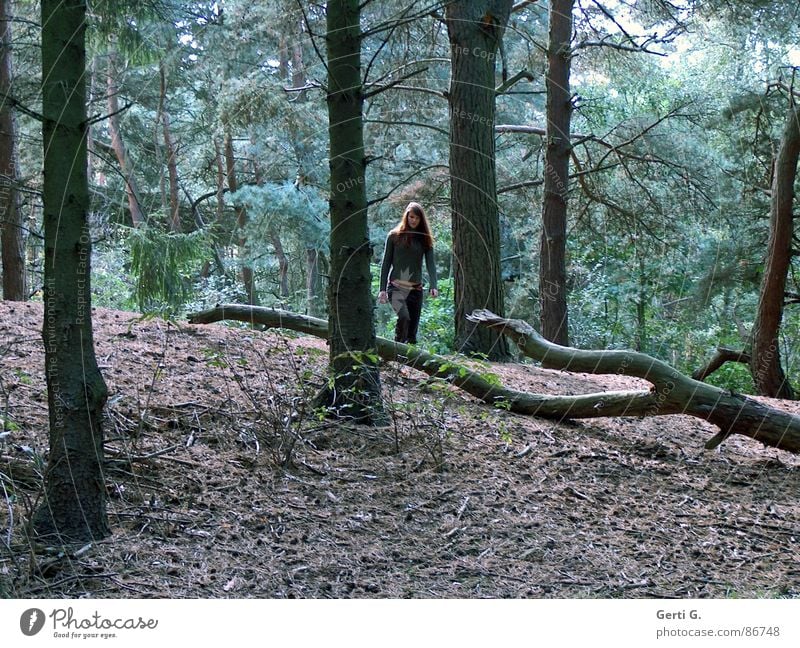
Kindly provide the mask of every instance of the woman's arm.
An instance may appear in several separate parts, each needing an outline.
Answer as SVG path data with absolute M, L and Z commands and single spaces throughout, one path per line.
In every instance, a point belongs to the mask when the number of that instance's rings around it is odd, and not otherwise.
M 430 291 L 437 291 L 437 276 L 434 252 L 432 247 L 425 252 L 425 260 L 430 282 Z
M 392 266 L 392 263 L 394 251 L 394 243 L 392 234 L 391 233 L 387 236 L 380 275 L 380 286 L 379 290 L 383 293 L 387 288 L 389 272 Z

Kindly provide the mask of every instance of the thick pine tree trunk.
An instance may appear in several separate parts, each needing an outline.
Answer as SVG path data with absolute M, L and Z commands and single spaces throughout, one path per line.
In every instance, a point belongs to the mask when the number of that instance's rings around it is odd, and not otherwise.
M 466 353 L 481 353 L 496 361 L 509 358 L 508 346 L 503 336 L 490 329 L 478 328 L 466 319 L 466 315 L 476 309 L 486 308 L 499 313 L 504 313 L 504 294 L 500 269 L 500 238 L 496 183 L 494 124 L 495 118 L 495 60 L 512 5 L 511 0 L 456 0 L 446 5 L 446 18 L 451 50 L 452 69 L 449 95 L 450 113 L 450 160 L 455 308 L 455 341 L 457 350 Z
M 370 261 L 372 254 L 368 231 L 363 130 L 363 90 L 361 72 L 360 0 L 333 0 L 327 4 L 328 112 L 329 118 L 330 214 L 331 222 L 330 245 L 329 317 L 330 365 L 334 385 L 327 395 L 329 403 L 342 414 L 367 423 L 384 423 L 377 356 L 375 358 L 376 339 L 373 313 L 374 301 L 371 290 Z
M 43 189 L 45 238 L 44 315 L 43 333 L 50 422 L 49 436 L 50 450 L 45 477 L 45 495 L 34 516 L 34 528 L 39 535 L 56 537 L 64 541 L 96 540 L 108 534 L 103 473 L 103 434 L 101 424 L 107 389 L 95 359 L 91 315 L 90 269 L 91 241 L 87 220 L 89 205 L 86 140 L 85 35 L 86 3 L 82 0 L 41 0 L 42 45 L 42 95 L 44 162 L 44 185 Z
M 290 79 L 288 46 L 285 33 L 281 33 L 279 37 L 278 58 L 279 65 L 278 67 L 280 78 L 287 81 Z
M 25 240 L 22 227 L 22 214 L 19 208 L 18 192 L 16 188 L 17 176 L 16 133 L 14 117 L 10 103 L 0 98 L 0 246 L 2 250 L 2 293 L 3 299 L 14 301 L 24 301 L 28 299 L 25 268 Z M 11 94 L 12 67 L 11 0 L 0 0 L 0 97 L 5 98 Z
M 539 279 L 541 332 L 545 339 L 564 346 L 568 345 L 568 324 L 566 258 L 567 208 L 570 144 L 570 127 L 572 107 L 569 82 L 570 68 L 573 0 L 551 0 L 550 7 L 548 57 L 548 67 L 546 80 L 547 100 L 546 108 L 547 122 L 543 205 Z
M 753 329 L 750 367 L 757 392 L 762 395 L 793 400 L 794 392 L 782 369 L 780 356 L 779 331 L 782 317 L 785 286 L 792 253 L 794 186 L 800 153 L 800 107 L 792 106 L 789 112 L 775 166 L 772 188 L 769 243 L 761 287 L 757 314 Z
M 288 298 L 290 292 L 289 287 L 289 262 L 279 235 L 274 227 L 270 227 L 269 238 L 274 250 L 279 266 L 279 295 L 283 298 Z

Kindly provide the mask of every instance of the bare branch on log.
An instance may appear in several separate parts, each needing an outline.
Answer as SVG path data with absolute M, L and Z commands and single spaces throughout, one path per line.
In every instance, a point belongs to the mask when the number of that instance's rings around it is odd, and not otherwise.
M 715 372 L 728 362 L 735 362 L 749 365 L 751 361 L 751 356 L 747 353 L 724 347 L 717 347 L 715 353 L 705 366 L 698 369 L 692 373 L 693 380 L 703 381 L 709 376 Z

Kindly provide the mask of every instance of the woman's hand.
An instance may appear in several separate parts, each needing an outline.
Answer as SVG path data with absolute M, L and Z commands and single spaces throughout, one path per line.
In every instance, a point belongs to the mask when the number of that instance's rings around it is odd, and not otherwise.
M 386 304 L 388 301 L 388 295 L 386 291 L 380 291 L 378 297 L 378 302 L 381 304 Z
M 430 296 L 434 298 L 438 297 L 439 292 L 438 289 L 434 288 L 431 288 L 430 291 Z

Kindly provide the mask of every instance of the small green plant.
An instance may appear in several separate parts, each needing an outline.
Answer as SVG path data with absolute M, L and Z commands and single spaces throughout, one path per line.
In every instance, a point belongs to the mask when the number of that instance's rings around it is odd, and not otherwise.
M 505 423 L 501 421 L 498 426 L 498 432 L 500 437 L 502 441 L 508 445 L 512 444 L 512 435 L 510 431 Z
M 155 226 L 143 225 L 129 231 L 128 237 L 131 253 L 131 270 L 135 278 L 134 297 L 140 311 L 170 316 L 180 312 L 193 293 L 192 280 L 201 261 L 208 256 L 208 243 L 204 232 L 198 231 L 187 234 L 166 232 Z
M 18 382 L 25 385 L 33 385 L 33 380 L 31 375 L 18 368 L 14 370 L 14 374 Z
M 220 350 L 208 348 L 204 350 L 204 358 L 209 367 L 222 368 L 228 366 L 224 355 Z

